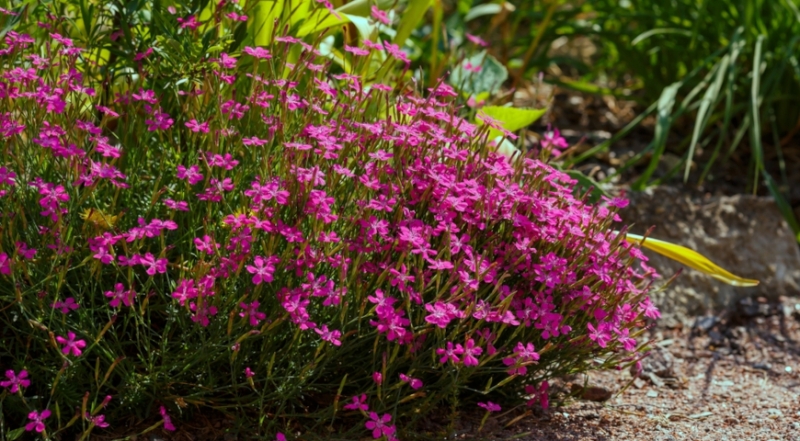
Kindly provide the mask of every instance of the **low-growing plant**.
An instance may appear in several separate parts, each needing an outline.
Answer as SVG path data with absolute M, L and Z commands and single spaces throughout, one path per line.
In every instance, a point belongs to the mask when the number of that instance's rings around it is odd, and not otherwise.
M 209 409 L 237 417 L 241 427 L 261 437 L 312 436 L 329 428 L 355 436 L 400 439 L 423 417 L 443 406 L 478 405 L 492 413 L 507 403 L 548 406 L 548 381 L 555 376 L 636 364 L 644 345 L 639 333 L 660 314 L 647 297 L 652 272 L 640 250 L 610 228 L 621 199 L 593 205 L 573 196 L 574 180 L 531 155 L 511 160 L 498 153 L 488 135 L 503 126 L 485 115 L 480 126 L 460 118 L 452 100 L 458 93 L 444 83 L 418 91 L 410 84 L 368 83 L 350 72 L 336 74 L 314 46 L 277 32 L 267 47 L 244 46 L 240 52 L 210 51 L 185 81 L 151 83 L 148 67 L 157 68 L 161 54 L 144 52 L 148 62 L 115 96 L 104 96 L 94 77 L 80 72 L 93 48 L 82 48 L 59 32 L 64 20 L 38 38 L 9 30 L 0 53 L 0 128 L 5 139 L 0 160 L 0 367 L 5 372 L 0 399 L 3 431 L 12 440 L 29 431 L 47 438 L 117 429 L 131 421 L 150 421 L 173 431 L 183 416 Z M 379 50 L 390 54 L 385 63 L 405 63 L 405 53 L 389 42 L 365 41 L 363 46 L 346 48 L 355 72 Z M 186 17 L 176 17 L 175 35 L 193 34 Z M 164 101 L 181 112 L 165 112 Z

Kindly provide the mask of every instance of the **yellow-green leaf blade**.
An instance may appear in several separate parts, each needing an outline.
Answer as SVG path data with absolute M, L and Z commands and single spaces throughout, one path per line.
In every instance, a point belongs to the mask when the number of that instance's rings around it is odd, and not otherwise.
M 720 267 L 701 254 L 688 248 L 668 242 L 632 234 L 626 234 L 626 239 L 629 243 L 638 244 L 662 255 L 708 275 L 720 281 L 734 286 L 743 287 L 753 287 L 759 284 L 759 280 L 748 279 L 737 276 Z

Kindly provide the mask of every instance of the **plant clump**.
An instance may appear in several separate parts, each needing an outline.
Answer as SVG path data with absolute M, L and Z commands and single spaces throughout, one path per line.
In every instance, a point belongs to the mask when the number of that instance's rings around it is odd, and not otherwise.
M 49 434 L 109 430 L 133 417 L 174 430 L 183 415 L 210 408 L 240 417 L 263 436 L 294 432 L 300 421 L 309 433 L 331 425 L 360 436 L 397 440 L 425 414 L 443 405 L 470 403 L 495 413 L 503 403 L 548 406 L 548 379 L 570 373 L 632 365 L 641 357 L 641 330 L 659 313 L 647 297 L 652 270 L 634 263 L 646 258 L 611 228 L 620 199 L 591 205 L 573 195 L 574 180 L 532 156 L 509 160 L 487 141 L 489 130 L 503 127 L 486 117 L 478 125 L 460 117 L 453 89 L 444 83 L 416 94 L 408 83 L 389 86 L 338 70 L 315 47 L 290 36 L 276 37 L 269 45 L 207 55 L 194 78 L 151 88 L 147 69 L 112 95 L 82 71 L 89 52 L 54 30 L 38 39 L 10 30 L 0 53 L 0 129 L 5 139 L 0 162 L 0 363 L 6 375 L 0 400 L 9 428 Z M 384 63 L 406 62 L 392 45 L 368 41 L 349 50 L 354 70 L 379 58 Z M 141 61 L 155 67 L 159 54 L 150 52 Z

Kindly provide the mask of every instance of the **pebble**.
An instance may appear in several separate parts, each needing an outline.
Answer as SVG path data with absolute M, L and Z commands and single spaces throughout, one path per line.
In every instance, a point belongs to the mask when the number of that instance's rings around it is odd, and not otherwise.
M 774 419 L 780 418 L 784 416 L 783 412 L 781 410 L 774 408 L 769 408 L 771 409 L 767 409 L 768 415 L 769 413 L 769 418 Z
M 646 396 L 650 398 L 654 398 L 658 397 L 658 392 L 653 390 L 647 392 Z

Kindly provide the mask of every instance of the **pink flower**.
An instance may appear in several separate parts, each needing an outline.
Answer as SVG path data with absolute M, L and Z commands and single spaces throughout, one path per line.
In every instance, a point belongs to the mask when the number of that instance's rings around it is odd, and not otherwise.
M 105 415 L 100 415 L 92 416 L 88 411 L 85 416 L 86 420 L 91 424 L 95 425 L 96 427 L 105 428 L 109 427 L 109 423 L 105 422 Z
M 86 342 L 83 340 L 75 340 L 76 335 L 73 331 L 68 331 L 67 339 L 61 336 L 56 336 L 56 341 L 60 344 L 65 345 L 62 349 L 63 354 L 68 355 L 80 356 L 82 353 L 81 349 L 86 346 Z
M 423 383 L 420 379 L 412 378 L 404 374 L 399 374 L 401 381 L 409 383 L 409 385 L 413 388 L 411 389 L 417 390 L 423 387 Z
M 376 5 L 372 5 L 371 9 L 371 13 L 372 17 L 376 19 L 377 21 L 386 25 L 390 25 L 391 23 L 385 11 L 380 10 Z
M 70 297 L 62 301 L 57 301 L 50 306 L 56 309 L 60 309 L 62 314 L 68 314 L 71 310 L 73 311 L 79 309 L 80 305 L 76 303 L 74 297 Z
M 462 345 L 458 344 L 454 346 L 452 342 L 447 342 L 446 348 L 438 348 L 436 351 L 437 354 L 442 356 L 439 363 L 446 363 L 450 361 L 457 364 L 461 360 L 457 357 L 464 352 Z
M 548 131 L 546 131 L 541 142 L 542 147 L 546 149 L 554 148 L 559 149 L 564 149 L 569 146 L 565 138 L 562 137 L 557 127 L 552 131 L 550 131 L 548 126 Z
M 254 327 L 259 325 L 260 321 L 266 319 L 266 314 L 257 310 L 261 304 L 256 300 L 249 304 L 243 302 L 239 304 L 243 311 L 239 313 L 239 317 L 249 317 L 249 321 L 250 325 Z
M 276 435 L 276 441 L 287 441 L 287 439 L 285 435 L 283 433 L 279 432 Z
M 19 374 L 15 374 L 13 370 L 6 370 L 5 375 L 8 380 L 0 382 L 0 386 L 4 387 L 9 389 L 10 393 L 17 393 L 20 388 L 23 387 L 27 388 L 30 384 L 30 380 L 27 379 L 29 373 L 25 370 L 21 370 Z
M 148 131 L 165 130 L 169 129 L 173 125 L 174 121 L 169 115 L 157 109 L 151 116 L 152 119 L 146 119 L 144 124 L 148 125 Z
M 450 321 L 460 316 L 459 311 L 451 304 L 446 304 L 438 300 L 434 305 L 426 304 L 425 308 L 430 314 L 425 317 L 425 321 L 429 323 L 434 324 L 443 329 L 446 328 Z
M 273 58 L 268 50 L 261 47 L 248 47 L 243 48 L 244 53 L 252 56 L 259 59 L 268 59 Z
M 40 413 L 35 410 L 29 413 L 28 418 L 32 421 L 25 425 L 25 431 L 30 431 L 34 430 L 38 433 L 45 431 L 45 426 L 44 421 L 51 415 L 51 411 L 48 408 Z
M 192 119 L 184 124 L 184 125 L 192 131 L 196 133 L 200 132 L 205 133 L 209 133 L 209 125 L 207 121 L 202 123 L 198 123 L 197 119 Z
M 366 403 L 366 398 L 367 398 L 366 394 L 363 394 L 359 396 L 352 396 L 352 403 L 345 405 L 343 409 L 350 410 L 357 410 L 368 411 L 369 407 Z
M 177 175 L 176 175 L 178 179 L 184 179 L 188 180 L 189 184 L 192 185 L 202 181 L 204 179 L 203 175 L 199 172 L 200 168 L 196 165 L 191 165 L 188 169 L 182 165 L 178 165 L 177 168 Z
M 198 28 L 201 24 L 193 14 L 185 19 L 179 17 L 177 20 L 180 25 L 180 28 L 185 28 L 194 29 Z
M 395 429 L 393 425 L 392 426 L 388 425 L 392 418 L 388 413 L 381 416 L 374 412 L 369 413 L 370 420 L 365 423 L 366 428 L 372 431 L 373 438 L 377 439 L 384 435 L 388 437 L 394 433 Z
M 244 371 L 245 377 L 247 378 L 251 378 L 256 375 L 255 374 L 250 368 L 251 367 L 246 367 Z
M 487 410 L 487 412 L 498 412 L 502 410 L 500 406 L 497 404 L 490 401 L 485 402 L 487 403 L 480 403 L 480 401 L 477 405 Z
M 612 337 L 610 331 L 611 325 L 606 322 L 601 322 L 596 329 L 591 323 L 586 324 L 589 331 L 589 338 L 602 348 L 605 348 Z
M 468 33 L 465 35 L 468 40 L 474 44 L 484 47 L 488 47 L 488 43 L 480 37 L 472 35 Z
M 164 426 L 165 430 L 171 431 L 175 431 L 176 429 L 172 422 L 170 417 L 167 412 L 167 411 L 164 406 L 161 406 L 159 410 L 160 415 L 161 415 L 164 422 Z
M 382 375 L 380 372 L 374 372 L 372 375 L 373 380 L 377 385 L 381 385 L 383 380 Z
M 247 271 L 253 275 L 252 282 L 257 285 L 264 282 L 268 283 L 273 281 L 273 275 L 276 269 L 275 266 L 279 259 L 277 257 L 273 256 L 268 257 L 256 256 L 254 260 L 254 264 L 246 266 Z
M 125 307 L 130 307 L 137 293 L 132 289 L 126 289 L 122 283 L 116 283 L 113 291 L 106 291 L 105 296 L 111 299 L 109 305 L 113 308 L 118 308 L 121 302 Z
M 153 53 L 153 48 L 149 48 L 145 51 L 140 53 L 137 53 L 134 57 L 134 61 L 138 61 L 142 60 L 146 58 Z
M 337 330 L 330 331 L 326 325 L 322 325 L 321 327 L 315 329 L 315 332 L 320 335 L 323 340 L 331 343 L 336 346 L 341 346 L 341 342 L 339 339 L 341 336 L 341 331 Z
M 165 258 L 154 259 L 156 258 L 150 253 L 147 253 L 139 258 L 139 264 L 146 267 L 146 273 L 151 276 L 153 276 L 157 273 L 163 274 L 166 273 L 167 266 L 168 260 Z
M 527 402 L 527 406 L 531 406 L 536 403 L 537 399 L 542 408 L 546 410 L 549 406 L 549 398 L 548 394 L 549 384 L 547 381 L 543 381 L 538 388 L 532 385 L 527 385 L 525 388 L 525 392 L 530 395 L 532 395 L 531 399 Z
M 9 275 L 11 274 L 11 262 L 7 254 L 5 253 L 0 253 L 0 274 Z
M 476 366 L 480 363 L 477 358 L 484 350 L 480 347 L 476 345 L 474 340 L 470 338 L 466 343 L 464 349 L 464 353 L 463 362 L 465 366 Z

